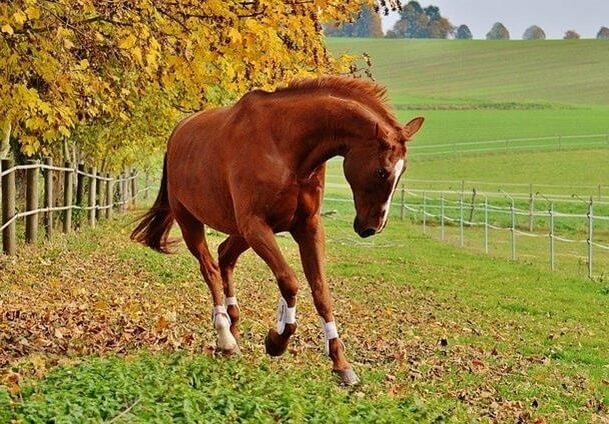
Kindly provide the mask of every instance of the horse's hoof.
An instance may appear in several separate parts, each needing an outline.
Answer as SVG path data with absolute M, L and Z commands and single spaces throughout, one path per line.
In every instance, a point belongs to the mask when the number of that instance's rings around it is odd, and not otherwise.
M 278 345 L 274 343 L 272 339 L 272 335 L 274 330 L 270 330 L 265 338 L 265 348 L 267 354 L 273 357 L 281 356 L 285 352 L 287 348 L 287 343 L 283 346 Z
M 227 357 L 239 356 L 241 355 L 241 351 L 239 346 L 237 343 L 234 348 L 230 349 L 227 350 L 218 348 L 217 353 Z
M 355 372 L 350 368 L 343 370 L 332 370 L 337 376 L 339 380 L 339 384 L 342 386 L 354 386 L 360 383 L 359 379 Z

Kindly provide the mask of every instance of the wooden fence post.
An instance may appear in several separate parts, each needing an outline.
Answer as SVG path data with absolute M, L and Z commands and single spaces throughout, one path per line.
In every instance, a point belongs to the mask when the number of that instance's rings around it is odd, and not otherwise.
M 146 171 L 145 176 L 145 190 L 143 194 L 143 196 L 144 200 L 148 200 L 149 196 L 149 177 L 150 179 L 149 173 L 150 172 Z M 600 191 L 600 188 L 599 189 Z
M 67 234 L 71 231 L 72 223 L 72 210 L 73 188 L 73 171 L 65 171 L 64 176 L 64 207 L 69 208 L 64 211 L 63 222 L 63 232 Z M 72 170 L 73 168 L 72 163 L 65 161 L 64 167 Z
M 105 177 L 109 179 L 106 182 L 106 201 L 105 203 L 106 207 L 106 211 L 105 215 L 107 220 L 111 220 L 113 211 L 113 191 L 114 185 L 109 173 L 105 173 Z
M 3 201 L 2 206 L 2 225 L 12 219 L 15 214 L 15 176 L 13 171 L 6 175 L 2 179 L 2 197 Z M 8 255 L 16 255 L 16 226 L 14 221 L 2 230 L 3 252 Z M 13 160 L 2 160 L 1 162 L 3 170 L 8 170 L 14 166 Z
M 97 173 L 98 179 L 96 185 L 96 205 L 100 207 L 99 209 L 95 208 L 95 216 L 97 223 L 101 220 L 103 213 L 102 214 L 103 209 L 100 208 L 104 206 L 103 203 L 104 203 L 103 188 L 105 181 L 98 178 L 103 178 L 103 173 Z
M 97 190 L 96 192 L 97 178 L 97 172 L 95 167 L 90 167 L 88 173 L 92 175 L 89 177 L 90 181 L 89 186 L 89 200 L 88 204 L 89 208 L 88 220 L 90 227 L 95 227 L 96 221 L 96 198 Z
M 136 203 L 137 185 L 137 179 L 136 177 L 137 173 L 134 169 L 131 172 L 131 203 L 132 207 L 135 207 Z
M 38 209 L 38 180 L 39 168 L 26 169 L 26 212 L 33 211 Z M 25 239 L 25 243 L 35 243 L 37 238 L 38 222 L 38 213 L 33 213 L 33 214 L 26 216 Z M 38 161 L 30 161 L 29 165 L 38 165 Z
M 44 202 L 44 207 L 48 209 L 52 209 L 54 205 L 53 182 L 53 171 L 47 168 L 44 173 L 45 179 Z M 44 214 L 45 235 L 48 240 L 52 240 L 53 226 L 53 212 L 49 210 Z M 51 167 L 53 166 L 53 161 L 51 157 L 47 157 L 45 160 L 45 165 Z
M 121 213 L 124 211 L 124 201 L 125 197 L 124 190 L 125 192 L 124 176 L 124 172 L 121 172 L 118 177 L 118 191 L 119 197 L 118 212 Z
M 80 227 L 82 221 L 83 215 L 83 209 L 82 209 L 84 202 L 85 180 L 86 182 L 85 176 L 82 174 L 85 172 L 85 168 L 84 164 L 80 163 L 77 168 L 77 174 L 76 178 L 77 182 L 76 193 L 76 205 L 79 209 L 76 215 L 77 217 L 77 221 L 76 226 Z

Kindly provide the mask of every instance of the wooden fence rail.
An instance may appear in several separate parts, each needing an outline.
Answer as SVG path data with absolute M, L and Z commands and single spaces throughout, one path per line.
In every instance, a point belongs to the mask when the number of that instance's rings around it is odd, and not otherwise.
M 95 167 L 86 170 L 83 164 L 74 165 L 68 162 L 62 167 L 54 166 L 51 159 L 47 158 L 43 163 L 33 161 L 23 165 L 16 165 L 10 160 L 1 160 L 0 165 L 0 178 L 2 211 L 0 223 L 0 230 L 2 234 L 2 252 L 7 255 L 15 255 L 17 248 L 17 220 L 25 217 L 25 243 L 35 243 L 38 237 L 39 215 L 42 219 L 46 239 L 52 239 L 54 228 L 54 212 L 61 212 L 60 216 L 62 223 L 61 228 L 64 233 L 69 233 L 76 227 L 80 227 L 87 223 L 93 228 L 101 218 L 112 219 L 114 207 L 120 212 L 135 205 L 136 198 L 142 194 L 146 195 L 150 187 L 147 183 L 143 190 L 137 191 L 137 174 L 134 170 L 122 172 L 116 179 L 107 174 L 98 173 Z M 20 170 L 25 171 L 25 207 L 23 211 L 17 211 L 17 191 L 15 173 Z M 60 205 L 55 195 L 53 180 L 54 174 L 63 189 L 63 198 Z M 41 173 L 44 178 L 43 191 L 43 204 L 40 208 L 38 196 L 39 192 L 38 183 Z

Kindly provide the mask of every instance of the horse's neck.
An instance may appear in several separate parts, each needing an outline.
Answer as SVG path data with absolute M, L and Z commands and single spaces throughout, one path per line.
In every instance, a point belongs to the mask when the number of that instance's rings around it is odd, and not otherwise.
M 305 104 L 298 108 L 297 120 L 300 126 L 291 136 L 284 139 L 291 153 L 296 173 L 300 178 L 306 178 L 330 158 L 337 156 L 346 156 L 353 147 L 372 140 L 372 134 L 375 116 L 368 110 L 355 101 L 336 97 L 325 96 Z M 285 126 L 290 127 L 294 125 L 291 118 L 287 116 L 283 121 Z

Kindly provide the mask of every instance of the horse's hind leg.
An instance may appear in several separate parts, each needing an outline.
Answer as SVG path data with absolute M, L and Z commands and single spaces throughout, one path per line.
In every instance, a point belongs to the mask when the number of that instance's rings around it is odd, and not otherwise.
M 233 282 L 233 271 L 238 258 L 249 246 L 245 239 L 237 235 L 230 235 L 227 239 L 220 244 L 218 248 L 218 261 L 222 279 L 227 311 L 231 320 L 230 330 L 234 337 L 238 339 L 238 324 L 240 313 Z
M 213 259 L 211 255 L 205 238 L 204 225 L 199 221 L 182 206 L 177 204 L 177 207 L 172 207 L 174 215 L 181 229 L 184 240 L 189 250 L 198 261 L 202 275 L 210 290 L 213 301 L 213 323 L 218 335 L 217 346 L 223 353 L 228 354 L 235 352 L 238 348 L 236 340 L 230 331 L 230 319 L 223 301 L 222 284 L 222 280 L 219 268 L 217 264 Z

